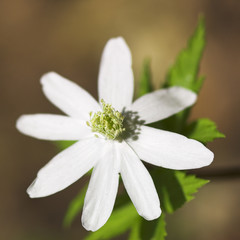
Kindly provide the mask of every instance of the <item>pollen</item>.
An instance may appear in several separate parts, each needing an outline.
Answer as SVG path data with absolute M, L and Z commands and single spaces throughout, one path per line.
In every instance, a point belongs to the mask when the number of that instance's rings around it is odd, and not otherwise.
M 93 132 L 99 133 L 104 136 L 108 139 L 112 139 L 113 140 L 119 137 L 125 129 L 124 127 L 123 129 L 123 122 L 124 118 L 121 113 L 113 108 L 111 104 L 107 104 L 103 99 L 101 99 L 102 111 L 103 112 L 99 111 L 93 114 L 92 112 L 89 113 L 90 117 L 90 121 L 86 122 L 87 126 L 91 127 Z M 96 138 L 97 137 L 99 135 L 95 134 Z

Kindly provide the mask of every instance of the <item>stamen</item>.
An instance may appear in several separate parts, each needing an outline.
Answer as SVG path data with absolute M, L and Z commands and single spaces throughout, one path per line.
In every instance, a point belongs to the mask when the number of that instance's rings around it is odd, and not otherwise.
M 87 120 L 86 124 L 91 127 L 93 132 L 97 132 L 103 135 L 107 138 L 112 140 L 117 138 L 124 130 L 125 132 L 125 128 L 123 128 L 123 120 L 124 118 L 120 112 L 114 109 L 111 105 L 112 104 L 108 104 L 102 99 L 101 98 L 101 103 L 103 111 L 99 111 L 93 114 L 92 112 L 89 113 L 90 117 L 90 122 L 88 121 Z M 99 136 L 96 133 L 95 136 Z

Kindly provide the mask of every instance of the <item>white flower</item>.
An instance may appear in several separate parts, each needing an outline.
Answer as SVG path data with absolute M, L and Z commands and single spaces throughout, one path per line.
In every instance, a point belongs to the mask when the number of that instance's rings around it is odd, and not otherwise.
M 192 105 L 196 100 L 196 94 L 181 87 L 175 87 L 160 90 L 144 95 L 132 103 L 133 93 L 133 78 L 131 54 L 124 40 L 120 37 L 108 41 L 103 52 L 100 68 L 98 83 L 99 100 L 103 99 L 102 106 L 86 91 L 74 83 L 53 72 L 45 74 L 41 80 L 44 94 L 52 103 L 64 112 L 67 116 L 51 114 L 22 115 L 17 122 L 18 131 L 36 138 L 50 140 L 77 140 L 77 142 L 57 155 L 39 171 L 36 178 L 27 191 L 31 198 L 48 196 L 64 189 L 76 181 L 92 168 L 93 170 L 83 207 L 82 224 L 88 230 L 95 231 L 104 225 L 110 216 L 113 209 L 118 187 L 120 173 L 127 192 L 140 215 L 149 221 L 158 218 L 161 212 L 159 199 L 151 177 L 141 160 L 154 165 L 172 169 L 188 169 L 199 168 L 210 164 L 213 159 L 213 153 L 200 143 L 175 133 L 156 129 L 143 125 L 164 119 Z

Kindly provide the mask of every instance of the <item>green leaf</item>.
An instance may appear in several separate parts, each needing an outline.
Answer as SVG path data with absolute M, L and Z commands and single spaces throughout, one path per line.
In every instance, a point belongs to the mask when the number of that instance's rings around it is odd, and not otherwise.
M 136 219 L 136 220 L 134 224 L 132 226 L 130 234 L 128 238 L 128 240 L 142 240 L 140 236 L 141 224 L 142 220 L 140 216 Z
M 198 78 L 199 65 L 201 59 L 205 44 L 205 26 L 203 18 L 200 18 L 196 29 L 193 35 L 190 39 L 186 48 L 186 49 L 182 50 L 178 56 L 175 63 L 171 68 L 167 75 L 166 86 L 181 86 L 191 90 L 195 92 L 199 92 L 203 82 L 204 78 L 202 77 Z
M 177 58 L 175 64 L 171 68 L 167 75 L 166 81 L 163 87 L 180 86 L 189 89 L 197 93 L 199 92 L 205 77 L 198 77 L 199 66 L 205 44 L 205 26 L 203 18 L 200 18 L 196 29 L 192 37 L 189 39 L 187 47 L 181 51 Z M 151 125 L 154 127 L 179 133 L 182 133 L 185 126 L 190 113 L 190 108 L 185 109 L 185 110 L 178 113 L 171 117 L 155 123 Z
M 158 221 L 160 218 L 150 221 L 148 221 L 142 218 L 140 230 L 140 239 L 143 240 L 147 240 L 151 239 L 152 240 L 156 230 L 158 223 Z
M 148 221 L 143 218 L 139 217 L 136 221 L 134 225 L 132 226 L 130 234 L 128 240 L 164 240 L 167 235 L 166 230 L 165 214 L 163 212 L 160 217 L 160 218 L 157 219 L 152 221 Z
M 110 239 L 123 233 L 129 229 L 131 228 L 131 227 L 135 222 L 138 217 L 139 217 L 135 208 L 131 202 L 127 204 L 115 210 L 114 210 L 111 216 L 105 225 L 97 231 L 89 234 L 85 239 L 86 240 L 97 240 Z
M 175 171 L 175 175 L 177 178 L 179 182 L 182 187 L 182 190 L 187 202 L 195 198 L 193 194 L 197 193 L 199 188 L 203 186 L 209 182 L 209 180 L 198 178 L 194 175 L 192 174 L 186 174 L 185 172 L 181 171 Z
M 161 203 L 161 207 L 163 211 L 168 213 L 172 213 L 182 206 L 186 202 L 190 201 L 194 198 L 193 194 L 197 192 L 199 188 L 210 181 L 198 178 L 194 175 L 188 175 L 182 171 L 159 168 L 160 169 L 155 169 L 152 175 L 156 188 L 158 192 Z
M 64 218 L 63 222 L 63 226 L 66 227 L 70 227 L 72 223 L 72 222 L 75 218 L 80 212 L 82 209 L 84 203 L 84 199 L 87 189 L 87 184 L 79 193 L 70 203 Z
M 63 150 L 69 147 L 77 141 L 55 141 L 55 143 L 59 150 Z
M 154 235 L 151 240 L 164 240 L 167 235 L 166 228 L 165 215 L 163 212 L 158 220 L 157 226 L 155 230 Z
M 148 221 L 144 219 L 142 221 L 143 223 L 141 227 L 141 240 L 150 240 L 148 239 L 155 240 L 164 240 L 166 235 L 167 235 L 165 227 L 166 227 L 165 218 L 165 216 L 163 212 L 160 217 L 160 218 L 157 219 L 152 221 Z
M 203 143 L 211 142 L 212 141 L 216 138 L 224 138 L 225 136 L 225 135 L 218 131 L 217 128 L 216 124 L 212 121 L 208 119 L 204 118 L 203 118 L 195 121 L 188 125 L 185 131 L 186 131 L 186 136 L 188 136 L 188 137 L 199 141 Z
M 153 89 L 151 81 L 152 81 L 150 65 L 150 60 L 148 59 L 146 59 L 143 64 L 143 67 L 139 82 L 139 87 L 137 93 L 137 97 L 139 97 L 148 93 L 152 91 L 153 91 Z

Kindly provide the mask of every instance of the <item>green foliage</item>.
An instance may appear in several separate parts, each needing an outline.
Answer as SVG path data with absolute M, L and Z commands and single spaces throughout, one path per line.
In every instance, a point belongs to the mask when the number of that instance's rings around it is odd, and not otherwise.
M 139 85 L 137 93 L 137 97 L 141 97 L 141 96 L 146 94 L 152 91 L 153 91 L 152 82 L 151 84 L 152 79 L 151 76 L 150 61 L 149 59 L 145 59 L 142 70 L 139 82 Z
M 154 170 L 152 176 L 160 198 L 161 204 L 161 208 L 164 212 L 168 213 L 172 213 L 182 206 L 186 202 L 190 201 L 194 198 L 193 194 L 197 192 L 199 188 L 210 181 L 198 178 L 194 175 L 188 175 L 182 171 L 159 168 Z
M 211 142 L 212 141 L 217 138 L 224 138 L 225 136 L 225 135 L 218 131 L 217 128 L 216 124 L 212 121 L 208 119 L 204 118 L 203 118 L 195 121 L 188 125 L 185 130 L 186 132 L 186 136 L 188 136 L 188 137 L 199 141 L 203 143 Z
M 167 235 L 166 228 L 165 214 L 163 212 L 158 220 L 158 222 L 155 230 L 154 235 L 151 240 L 164 240 Z
M 139 236 L 140 234 L 140 239 L 143 240 L 153 239 L 153 238 L 155 234 L 156 228 L 157 230 L 158 221 L 159 221 L 161 217 L 160 218 L 150 221 L 148 221 L 142 218 L 141 221 L 141 227 L 138 229 L 140 229 Z
M 138 217 L 133 225 L 132 225 L 130 234 L 129 235 L 128 240 L 141 240 L 140 232 L 141 228 L 141 224 L 142 220 L 141 217 Z
M 187 47 L 181 51 L 176 60 L 174 64 L 170 69 L 167 75 L 166 81 L 163 87 L 179 86 L 183 87 L 198 93 L 200 90 L 204 80 L 204 77 L 198 77 L 199 66 L 205 44 L 205 24 L 203 18 L 200 18 L 196 29 L 194 33 L 188 42 Z M 159 122 L 152 124 L 153 127 L 164 129 L 179 133 L 183 133 L 183 129 L 186 127 L 186 123 L 190 113 L 190 107 L 169 118 L 163 120 Z
M 198 25 L 193 35 L 190 39 L 186 48 L 186 49 L 182 50 L 179 55 L 174 65 L 173 65 L 168 73 L 165 86 L 181 86 L 191 90 L 195 92 L 199 92 L 203 82 L 204 78 L 202 77 L 198 78 L 199 65 L 201 59 L 205 44 L 205 26 L 203 18 L 200 18 Z
M 127 203 L 123 202 L 125 204 L 115 209 L 107 223 L 100 229 L 96 232 L 90 233 L 86 239 L 87 240 L 110 239 L 123 233 L 130 229 L 131 229 L 129 240 L 164 240 L 167 234 L 166 231 L 165 215 L 163 212 L 160 218 L 153 221 L 147 221 L 138 215 L 132 203 Z M 206 184 L 209 181 L 198 178 L 193 175 L 188 175 L 184 172 L 180 171 L 159 168 L 154 170 L 152 175 L 160 198 L 162 210 L 167 213 L 172 213 L 182 206 L 186 202 L 190 201 L 194 198 L 193 194 L 197 192 L 199 188 Z
M 59 150 L 63 150 L 69 147 L 77 141 L 56 141 L 55 143 L 56 145 Z
M 137 220 L 133 226 L 132 226 L 130 234 L 128 240 L 164 240 L 167 235 L 166 230 L 165 214 L 163 212 L 160 217 L 160 218 L 157 219 L 152 221 L 148 221 L 140 217 Z
M 70 203 L 64 218 L 63 223 L 64 227 L 70 227 L 71 224 L 74 219 L 82 209 L 84 202 L 84 198 L 87 190 L 87 186 L 85 186 L 74 199 Z
M 85 239 L 86 240 L 97 240 L 102 239 L 100 240 L 110 239 L 123 233 L 130 229 L 131 227 L 139 217 L 135 208 L 131 202 L 127 204 L 114 210 L 111 216 L 105 225 L 97 231 L 89 234 Z

